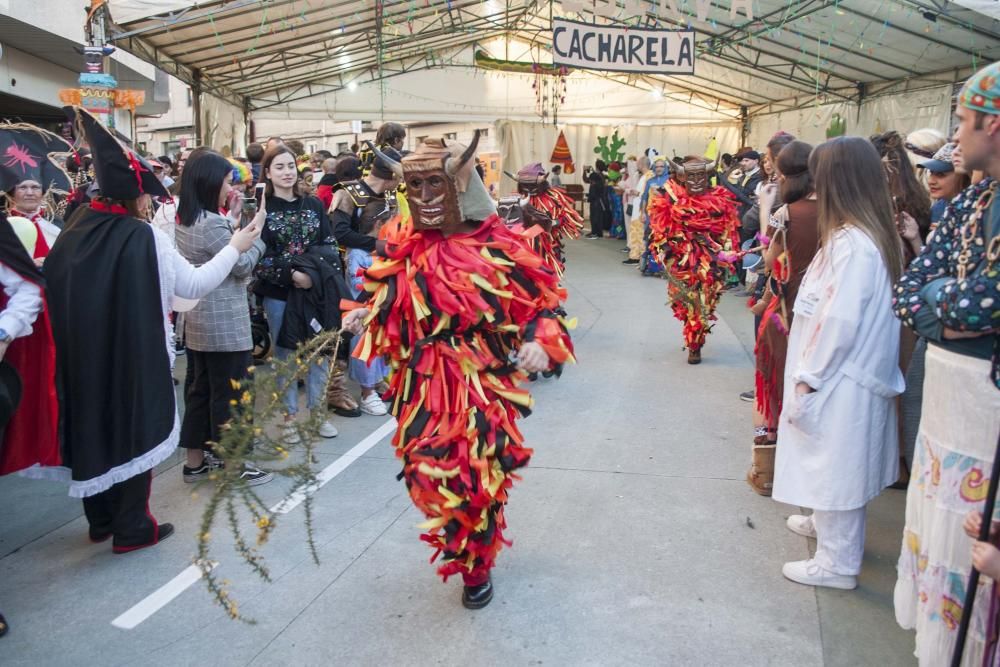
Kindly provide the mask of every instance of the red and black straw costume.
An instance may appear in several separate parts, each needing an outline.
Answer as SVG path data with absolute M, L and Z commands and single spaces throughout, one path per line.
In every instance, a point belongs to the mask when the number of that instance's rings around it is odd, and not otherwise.
M 739 249 L 738 222 L 735 198 L 723 188 L 717 186 L 695 195 L 674 181 L 667 181 L 662 194 L 655 193 L 649 206 L 651 235 L 650 249 L 665 264 L 668 283 L 668 294 L 674 316 L 684 324 L 685 347 L 690 351 L 699 352 L 716 319 L 715 312 L 732 261 L 723 251 L 728 248 Z

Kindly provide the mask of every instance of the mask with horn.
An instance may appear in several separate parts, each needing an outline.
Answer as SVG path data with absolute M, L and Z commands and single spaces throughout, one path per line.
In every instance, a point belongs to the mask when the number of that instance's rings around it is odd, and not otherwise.
M 526 166 L 519 170 L 514 178 L 517 183 L 517 189 L 518 193 L 524 196 L 534 196 L 542 194 L 549 189 L 549 184 L 547 180 L 547 173 L 541 163 L 535 163 Z
M 709 172 L 715 169 L 715 162 L 700 156 L 686 156 L 682 164 L 674 165 L 674 171 L 676 179 L 684 184 L 689 195 L 695 196 L 705 193 L 709 186 Z
M 459 229 L 466 219 L 481 220 L 486 217 L 477 217 L 476 207 L 462 206 L 466 194 L 485 189 L 474 170 L 473 160 L 480 136 L 478 130 L 471 145 L 467 148 L 440 138 L 426 138 L 415 151 L 396 162 L 373 146 L 374 153 L 389 165 L 403 180 L 414 228 L 420 230 L 438 230 L 448 232 Z M 495 203 L 489 212 L 495 213 Z

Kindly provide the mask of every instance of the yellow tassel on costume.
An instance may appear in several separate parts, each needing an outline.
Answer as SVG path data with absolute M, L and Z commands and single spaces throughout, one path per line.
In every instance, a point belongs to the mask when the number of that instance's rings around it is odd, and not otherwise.
M 365 361 L 369 360 L 371 356 L 372 344 L 372 337 L 370 332 L 367 330 L 362 340 L 362 347 L 359 358 Z
M 418 471 L 427 476 L 436 479 L 450 479 L 458 476 L 460 471 L 458 469 L 444 470 L 433 466 L 425 462 L 421 462 L 418 466 Z
M 451 509 L 459 507 L 462 503 L 463 499 L 449 490 L 445 485 L 439 485 L 438 492 L 449 500 L 443 507 Z
M 517 265 L 516 263 L 510 260 L 494 256 L 490 254 L 488 249 L 485 246 L 480 249 L 480 254 L 491 263 L 512 267 Z
M 440 334 L 444 330 L 450 328 L 451 322 L 451 316 L 446 313 L 442 313 L 440 317 L 437 326 L 433 329 L 432 335 L 436 335 Z
M 417 527 L 422 530 L 431 530 L 443 527 L 449 521 L 444 517 L 435 517 L 417 525 Z
M 506 298 L 513 298 L 513 293 L 509 291 L 496 289 L 483 277 L 477 274 L 469 274 L 470 281 L 477 286 L 495 295 Z

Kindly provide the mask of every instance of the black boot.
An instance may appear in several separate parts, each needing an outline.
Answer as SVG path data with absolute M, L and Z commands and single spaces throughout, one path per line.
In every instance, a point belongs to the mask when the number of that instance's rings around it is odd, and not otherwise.
M 493 588 L 491 575 L 485 583 L 475 586 L 464 586 L 462 598 L 462 603 L 464 607 L 471 610 L 480 609 L 488 605 L 493 597 Z

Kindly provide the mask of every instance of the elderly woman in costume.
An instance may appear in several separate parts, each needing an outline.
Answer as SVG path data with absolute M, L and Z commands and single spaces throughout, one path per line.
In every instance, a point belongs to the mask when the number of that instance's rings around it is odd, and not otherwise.
M 3 235 L 0 241 L 16 239 L 18 243 L 0 243 L 0 248 L 9 259 L 1 259 L 13 272 L 4 283 L 8 290 L 0 295 L 0 307 L 6 308 L 0 315 L 0 345 L 5 349 L 0 357 L 15 369 L 22 381 L 22 405 L 7 425 L 0 448 L 0 476 L 37 465 L 59 465 L 58 404 L 55 387 L 56 355 L 44 290 L 44 283 L 38 270 L 49 253 L 49 244 L 59 230 L 45 218 L 42 183 L 47 192 L 71 190 L 71 179 L 50 156 L 71 151 L 71 146 L 61 138 L 34 126 L 1 124 L 0 129 L 0 144 L 7 159 L 0 162 L 0 189 L 7 191 L 13 214 L 2 223 Z M 19 296 L 35 287 L 38 295 L 38 312 L 29 316 Z
M 159 524 L 151 515 L 148 506 L 153 467 L 168 458 L 176 448 L 180 427 L 170 369 L 173 353 L 169 318 L 173 297 L 201 298 L 218 286 L 260 233 L 257 223 L 235 233 L 229 245 L 197 269 L 177 253 L 167 236 L 147 223 L 150 196 L 167 196 L 149 164 L 115 138 L 96 118 L 81 108 L 71 108 L 92 149 L 100 195 L 76 212 L 46 260 L 45 272 L 57 361 L 56 383 L 59 390 L 63 467 L 33 467 L 24 472 L 29 476 L 54 478 L 70 482 L 70 496 L 82 498 L 92 542 L 112 541 L 114 553 L 122 554 L 154 545 L 174 532 L 171 524 Z
M 399 426 L 393 441 L 413 503 L 427 516 L 423 538 L 443 560 L 438 573 L 444 578 L 460 573 L 464 579 L 463 605 L 472 609 L 484 607 L 494 596 L 490 573 L 506 537 L 504 508 L 518 468 L 525 466 L 531 456 L 515 423 L 533 404 L 529 392 L 518 387 L 527 372 L 537 372 L 572 359 L 572 347 L 565 324 L 555 313 L 565 296 L 556 276 L 523 238 L 505 226 L 471 162 L 479 136 L 468 149 L 437 139 L 426 140 L 396 166 L 406 185 L 413 221 L 398 218 L 383 227 L 387 258 L 378 258 L 366 273 L 366 290 L 372 294 L 367 306 L 346 316 L 345 327 L 364 333 L 354 352 L 362 360 L 388 355 L 393 371 L 389 393 Z
M 0 124 L 0 190 L 5 198 L 8 217 L 26 218 L 36 227 L 38 238 L 34 245 L 33 258 L 40 267 L 64 224 L 55 213 L 55 203 L 50 196 L 56 193 L 66 195 L 73 188 L 68 174 L 48 156 L 55 154 L 68 154 L 73 148 L 59 136 L 33 126 L 21 124 Z
M 689 156 L 677 169 L 678 180 L 682 182 L 664 181 L 660 191 L 650 196 L 650 246 L 659 261 L 665 263 L 668 280 L 668 294 L 674 316 L 684 324 L 684 336 L 689 365 L 701 363 L 701 350 L 716 318 L 715 312 L 725 280 L 733 258 L 722 252 L 728 243 L 738 248 L 738 222 L 734 197 L 723 188 L 708 186 L 708 173 L 714 167 L 707 159 Z

